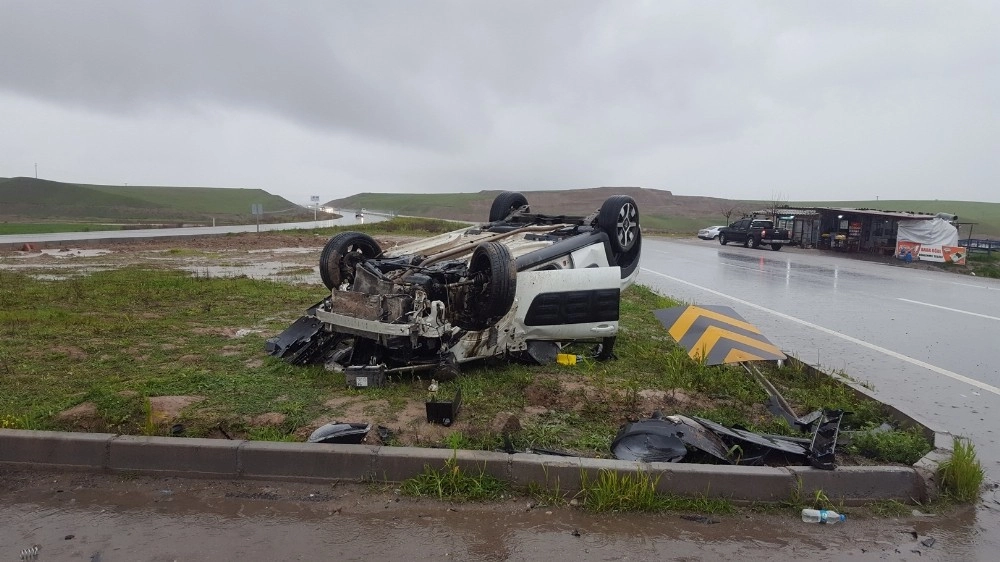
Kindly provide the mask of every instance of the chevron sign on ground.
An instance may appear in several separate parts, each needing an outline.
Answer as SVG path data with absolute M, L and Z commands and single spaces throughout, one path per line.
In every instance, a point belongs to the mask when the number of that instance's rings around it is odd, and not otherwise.
M 687 350 L 692 358 L 707 365 L 714 365 L 745 361 L 786 359 L 785 355 L 765 337 L 761 333 L 755 326 L 747 322 L 730 307 L 722 306 L 695 306 L 691 305 L 653 311 L 655 315 L 679 344 Z

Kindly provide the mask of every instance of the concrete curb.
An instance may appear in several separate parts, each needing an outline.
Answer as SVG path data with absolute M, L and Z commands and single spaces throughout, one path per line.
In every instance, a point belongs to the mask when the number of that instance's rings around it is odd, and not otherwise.
M 483 471 L 522 489 L 533 483 L 548 489 L 570 494 L 578 492 L 585 478 L 594 481 L 604 470 L 626 475 L 642 472 L 657 480 L 657 490 L 663 493 L 728 499 L 737 502 L 774 502 L 788 499 L 797 493 L 804 499 L 821 489 L 831 500 L 851 505 L 877 500 L 925 501 L 928 489 L 920 472 L 913 467 L 841 467 L 831 472 L 807 467 L 763 467 L 636 462 L 616 460 L 421 448 L 135 436 L 1 429 L 0 434 L 0 467 L 50 468 L 193 477 L 282 480 L 314 482 L 351 481 L 401 482 L 418 474 L 427 466 L 440 469 L 452 457 L 461 469 L 474 473 Z

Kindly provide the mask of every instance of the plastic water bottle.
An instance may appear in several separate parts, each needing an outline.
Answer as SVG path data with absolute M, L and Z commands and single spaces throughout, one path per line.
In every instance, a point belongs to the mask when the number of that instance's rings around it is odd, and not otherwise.
M 801 517 L 803 522 L 811 523 L 830 524 L 846 521 L 846 515 L 830 510 L 825 510 L 809 509 L 807 508 L 802 510 Z

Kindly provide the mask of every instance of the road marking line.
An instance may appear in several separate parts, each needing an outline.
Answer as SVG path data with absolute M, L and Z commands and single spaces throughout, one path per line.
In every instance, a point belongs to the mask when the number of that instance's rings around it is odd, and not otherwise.
M 996 317 L 988 315 L 966 311 L 934 304 L 902 298 L 897 298 L 897 300 L 944 310 L 966 314 L 983 318 L 1000 321 L 1000 317 Z
M 783 319 L 798 323 L 855 344 L 884 354 L 894 358 L 931 371 L 958 381 L 966 383 L 996 395 L 1000 397 L 1000 388 L 991 385 L 925 362 L 824 327 L 726 294 L 646 268 L 639 268 L 644 272 L 655 275 L 705 291 L 713 294 L 768 313 Z

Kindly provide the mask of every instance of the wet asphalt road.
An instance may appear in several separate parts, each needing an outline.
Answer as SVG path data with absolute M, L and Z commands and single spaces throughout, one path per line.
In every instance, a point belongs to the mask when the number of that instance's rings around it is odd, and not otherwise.
M 972 438 L 990 480 L 1000 482 L 1000 358 L 996 355 L 1000 330 L 1000 281 L 893 264 L 855 260 L 834 253 L 790 248 L 778 251 L 721 245 L 713 241 L 648 239 L 644 243 L 639 282 L 673 298 L 695 304 L 729 306 L 757 327 L 782 350 L 828 371 L 842 371 L 855 380 L 872 384 L 878 397 L 937 429 Z

